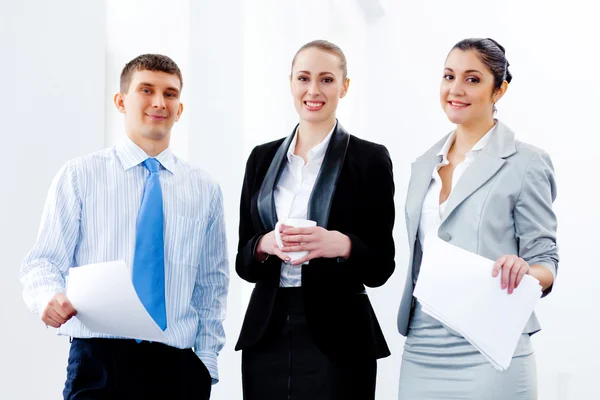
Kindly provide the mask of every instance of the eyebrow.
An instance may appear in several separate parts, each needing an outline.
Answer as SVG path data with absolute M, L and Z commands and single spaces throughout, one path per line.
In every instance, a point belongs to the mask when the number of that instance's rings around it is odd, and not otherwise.
M 327 74 L 331 75 L 335 75 L 331 72 L 326 72 L 328 71 L 319 73 L 319 76 L 327 75 Z M 297 74 L 303 73 L 306 74 L 310 75 L 312 74 L 308 71 L 298 71 Z
M 470 70 L 466 70 L 465 73 L 474 73 L 472 72 L 478 73 L 483 75 L 479 70 L 471 69 Z M 450 68 L 446 67 L 445 70 L 450 70 L 448 71 L 455 72 Z
M 140 82 L 137 87 L 140 87 L 145 86 L 154 88 L 155 86 L 156 85 L 146 82 Z M 174 87 L 167 87 L 167 90 L 171 90 L 176 92 L 179 93 L 179 89 Z

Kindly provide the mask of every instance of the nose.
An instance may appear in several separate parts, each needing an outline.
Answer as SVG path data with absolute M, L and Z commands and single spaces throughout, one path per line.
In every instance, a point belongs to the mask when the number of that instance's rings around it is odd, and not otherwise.
M 312 80 L 309 85 L 308 88 L 308 95 L 312 97 L 319 95 L 320 93 L 318 80 Z
M 459 96 L 464 94 L 464 89 L 463 82 L 458 79 L 454 79 L 450 85 L 450 90 L 449 94 Z
M 153 108 L 165 109 L 166 108 L 166 104 L 163 96 L 159 93 L 158 93 L 154 95 L 152 99 L 152 104 Z

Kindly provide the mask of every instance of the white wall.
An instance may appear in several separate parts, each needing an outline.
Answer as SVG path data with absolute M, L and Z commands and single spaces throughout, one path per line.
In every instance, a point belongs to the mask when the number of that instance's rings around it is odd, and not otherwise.
M 63 388 L 68 350 L 68 338 L 54 336 L 52 329 L 47 330 L 38 317 L 28 312 L 21 298 L 21 286 L 18 279 L 21 261 L 35 240 L 45 197 L 52 178 L 65 161 L 102 148 L 104 141 L 104 75 L 105 44 L 104 4 L 100 2 L 22 0 L 13 2 L 2 1 L 0 14 L 0 75 L 2 79 L 0 101 L 2 120 L 0 131 L 3 144 L 1 163 L 3 169 L 0 202 L 0 253 L 2 257 L 0 272 L 0 320 L 4 322 L 0 335 L 0 399 L 60 399 Z
M 220 358 L 221 383 L 214 387 L 213 399 L 240 399 L 240 354 L 233 351 L 251 287 L 236 276 L 234 269 L 240 187 L 246 158 L 253 146 L 289 134 L 297 119 L 289 93 L 289 66 L 297 47 L 314 38 L 327 38 L 340 45 L 348 57 L 350 91 L 339 107 L 339 119 L 352 134 L 387 145 L 394 163 L 397 215 L 395 232 L 397 271 L 384 287 L 368 291 L 393 354 L 379 363 L 378 400 L 395 400 L 403 340 L 396 331 L 395 318 L 406 271 L 407 245 L 402 211 L 412 161 L 451 128 L 439 106 L 438 93 L 444 57 L 455 42 L 466 37 L 493 37 L 506 47 L 515 81 L 499 105 L 498 117 L 510 125 L 520 138 L 547 150 L 554 159 L 560 193 L 555 208 L 559 218 L 560 270 L 553 294 L 542 301 L 537 311 L 545 329 L 534 336 L 541 400 L 600 399 L 600 390 L 594 383 L 595 361 L 600 355 L 600 348 L 594 334 L 600 323 L 600 315 L 592 306 L 600 274 L 593 255 L 600 216 L 593 192 L 593 156 L 600 143 L 595 116 L 600 106 L 600 84 L 595 71 L 599 63 L 597 13 L 584 1 L 506 1 L 502 3 L 422 1 L 409 3 L 392 0 L 307 0 L 300 2 L 269 0 L 237 0 L 225 2 L 173 1 L 166 8 L 160 0 L 122 2 L 111 0 L 80 5 L 74 1 L 47 6 L 41 0 L 2 5 L 0 46 L 9 61 L 0 64 L 8 89 L 0 100 L 8 118 L 2 138 L 9 141 L 8 163 L 17 172 L 8 176 L 8 196 L 0 196 L 2 247 L 6 265 L 0 278 L 4 304 L 2 318 L 20 329 L 4 329 L 0 338 L 0 398 L 60 398 L 68 341 L 53 336 L 22 304 L 17 276 L 20 261 L 33 242 L 46 190 L 55 171 L 68 159 L 114 143 L 122 136 L 122 119 L 111 104 L 122 66 L 134 56 L 148 51 L 169 54 L 181 67 L 184 77 L 184 115 L 173 131 L 174 152 L 207 169 L 221 184 L 225 198 L 231 272 L 227 344 Z M 61 70 L 73 63 L 72 71 Z
M 105 0 L 106 8 L 106 48 L 105 99 L 106 107 L 105 118 L 106 122 L 105 143 L 107 147 L 119 142 L 124 136 L 122 114 L 117 112 L 113 103 L 113 97 L 119 90 L 120 73 L 127 62 L 139 55 L 147 53 L 157 53 L 167 55 L 175 61 L 182 72 L 184 88 L 181 94 L 181 100 L 185 107 L 189 98 L 186 78 L 191 75 L 188 70 L 190 33 L 189 0 L 169 0 L 169 7 L 165 7 L 165 2 L 160 0 Z M 189 128 L 188 119 L 184 117 L 173 127 L 171 144 L 175 153 L 187 159 L 188 155 L 187 145 Z M 189 112 L 184 107 L 184 116 Z
M 245 163 L 243 150 L 244 136 L 243 95 L 243 49 L 244 41 L 243 20 L 244 4 L 242 0 L 233 0 L 224 2 L 192 2 L 189 13 L 191 22 L 190 47 L 190 68 L 188 92 L 189 100 L 187 109 L 190 126 L 190 132 L 188 145 L 190 162 L 203 167 L 219 182 L 223 191 L 230 265 L 230 285 L 228 299 L 228 317 L 224 325 L 228 342 L 219 357 L 219 371 L 221 383 L 213 386 L 212 399 L 241 399 L 240 353 L 233 350 L 243 316 L 243 303 L 242 282 L 235 273 L 234 265 L 237 246 L 237 232 L 240 190 L 243 177 Z

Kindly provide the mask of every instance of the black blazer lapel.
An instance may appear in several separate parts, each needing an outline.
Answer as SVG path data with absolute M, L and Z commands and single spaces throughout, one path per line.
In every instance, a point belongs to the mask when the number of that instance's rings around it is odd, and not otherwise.
M 257 203 L 258 212 L 262 223 L 265 230 L 270 231 L 274 229 L 277 222 L 277 218 L 274 197 L 275 186 L 287 162 L 287 152 L 295 134 L 297 125 L 291 135 L 284 140 L 276 152 L 263 181 L 258 194 Z
M 318 177 L 310 197 L 308 207 L 308 219 L 312 220 L 317 222 L 317 226 L 327 228 L 331 205 L 339 177 L 345 158 L 350 136 L 338 121 L 325 154 L 323 163 L 320 169 Z

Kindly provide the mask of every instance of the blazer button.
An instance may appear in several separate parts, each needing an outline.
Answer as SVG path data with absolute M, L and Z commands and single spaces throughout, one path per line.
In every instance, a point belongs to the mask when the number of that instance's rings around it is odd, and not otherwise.
M 451 239 L 451 235 L 449 233 L 445 232 L 440 235 L 440 237 L 441 239 L 447 242 L 449 242 Z

